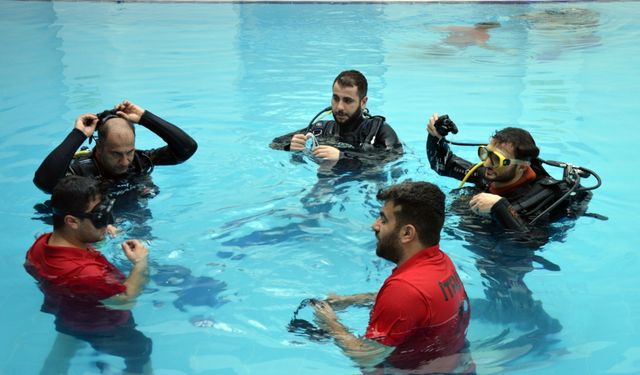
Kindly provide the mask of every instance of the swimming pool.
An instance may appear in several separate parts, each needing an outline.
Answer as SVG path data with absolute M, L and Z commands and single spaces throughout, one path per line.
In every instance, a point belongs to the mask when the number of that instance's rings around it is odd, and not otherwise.
M 487 270 L 465 240 L 447 233 L 441 244 L 456 264 L 472 300 L 507 292 L 503 302 L 513 302 L 490 320 L 472 314 L 468 336 L 479 373 L 640 373 L 638 274 L 636 248 L 639 204 L 633 193 L 639 181 L 635 169 L 640 139 L 634 121 L 639 117 L 640 35 L 638 2 L 535 4 L 154 4 L 150 3 L 0 2 L 0 83 L 0 169 L 5 255 L 0 262 L 3 296 L 0 374 L 37 374 L 55 338 L 52 316 L 39 311 L 43 297 L 22 267 L 25 252 L 37 234 L 51 229 L 35 217 L 33 206 L 46 198 L 30 181 L 42 158 L 68 133 L 77 114 L 101 110 L 127 98 L 183 127 L 199 141 L 200 149 L 188 163 L 154 170 L 154 179 L 162 193 L 147 202 L 143 224 L 125 223 L 124 228 L 149 240 L 156 271 L 165 266 L 183 267 L 208 283 L 204 290 L 184 287 L 157 276 L 133 310 L 140 330 L 154 341 L 153 365 L 157 374 L 357 373 L 351 362 L 330 342 L 315 342 L 286 331 L 288 322 L 303 298 L 324 296 L 329 291 L 345 294 L 377 290 L 393 266 L 374 257 L 375 238 L 369 228 L 379 204 L 372 198 L 379 185 L 409 178 L 433 181 L 449 192 L 458 183 L 438 176 L 428 168 L 424 148 L 426 118 L 434 111 L 451 114 L 461 130 L 457 140 L 483 140 L 494 130 L 513 123 L 531 130 L 546 158 L 584 165 L 600 173 L 604 185 L 596 191 L 589 210 L 609 217 L 608 222 L 582 217 L 563 237 L 547 243 L 538 255 L 561 268 L 558 272 L 544 269 L 539 262 L 513 267 L 491 280 L 482 276 Z M 369 80 L 369 110 L 386 116 L 406 145 L 404 158 L 387 169 L 387 180 L 318 181 L 314 164 L 291 164 L 289 154 L 268 149 L 271 138 L 299 128 L 330 101 L 330 83 L 339 71 L 350 68 L 362 70 Z M 454 38 L 440 28 L 455 25 L 469 26 L 482 21 L 499 21 L 484 49 L 474 39 Z M 70 374 L 97 373 L 96 361 L 107 363 L 114 371 L 122 368 L 121 360 L 84 349 L 73 359 Z M 369 316 L 365 309 L 350 309 L 340 316 L 361 335 Z M 138 148 L 151 148 L 159 141 L 147 131 L 138 132 Z M 104 253 L 119 263 L 118 237 L 103 244 Z M 458 150 L 462 156 L 473 157 L 473 151 Z M 310 310 L 300 312 L 308 320 Z

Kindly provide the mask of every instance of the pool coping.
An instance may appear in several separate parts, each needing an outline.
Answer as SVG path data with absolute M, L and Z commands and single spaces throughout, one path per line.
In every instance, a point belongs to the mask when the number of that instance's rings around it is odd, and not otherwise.
M 163 3 L 167 4 L 174 3 L 227 3 L 231 4 L 238 3 L 253 3 L 276 4 L 316 4 L 320 3 L 327 4 L 349 4 L 353 3 L 366 4 L 383 4 L 402 3 L 406 4 L 419 3 L 440 3 L 444 4 L 451 3 L 472 3 L 495 4 L 526 4 L 549 3 L 598 3 L 627 2 L 632 0 L 94 0 L 93 2 L 134 3 Z M 84 2 L 84 0 L 54 0 L 54 2 Z

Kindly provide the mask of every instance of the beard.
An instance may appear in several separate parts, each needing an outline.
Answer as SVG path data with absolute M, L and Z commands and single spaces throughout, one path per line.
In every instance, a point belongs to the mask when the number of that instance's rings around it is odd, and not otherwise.
M 505 171 L 501 173 L 494 169 L 493 170 L 486 169 L 485 174 L 485 178 L 490 181 L 497 182 L 506 182 L 510 181 L 515 178 L 517 170 L 516 168 L 513 168 L 508 171 Z M 491 173 L 491 170 L 494 174 L 489 174 L 487 173 Z
M 382 237 L 378 237 L 378 241 L 376 247 L 376 254 L 377 256 L 397 264 L 400 258 L 401 249 L 397 235 L 397 231 L 393 231 L 395 232 Z
M 362 110 L 359 106 L 357 110 L 357 111 L 343 122 L 342 122 L 338 120 L 336 115 L 338 114 L 342 115 L 346 114 L 344 112 L 340 112 L 336 113 L 335 111 L 332 112 L 334 119 L 339 125 L 349 127 L 355 124 L 359 124 L 360 121 L 362 116 Z
M 103 240 L 105 237 L 106 231 L 106 227 L 102 228 L 98 228 L 94 230 L 88 232 L 86 231 L 82 231 L 84 232 L 78 234 L 78 240 L 84 243 L 94 243 Z

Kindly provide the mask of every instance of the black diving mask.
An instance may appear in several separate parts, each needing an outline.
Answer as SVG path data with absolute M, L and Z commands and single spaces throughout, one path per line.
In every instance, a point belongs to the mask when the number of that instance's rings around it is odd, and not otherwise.
M 62 216 L 65 215 L 70 215 L 76 217 L 90 220 L 95 228 L 102 228 L 115 222 L 112 213 L 112 211 L 115 199 L 105 198 L 89 212 L 71 212 L 58 209 L 54 207 L 52 209 L 53 214 Z
M 109 109 L 96 114 L 98 118 L 98 122 L 97 127 L 98 127 L 102 126 L 105 122 L 113 118 L 119 118 L 119 116 L 117 116 L 117 110 L 115 109 Z
M 114 118 L 120 118 L 117 114 L 117 110 L 115 109 L 108 109 L 96 114 L 98 118 L 98 122 L 96 126 L 96 129 L 99 133 L 99 130 L 106 122 L 107 121 Z M 89 144 L 93 141 L 97 141 L 97 137 L 93 134 L 89 139 Z

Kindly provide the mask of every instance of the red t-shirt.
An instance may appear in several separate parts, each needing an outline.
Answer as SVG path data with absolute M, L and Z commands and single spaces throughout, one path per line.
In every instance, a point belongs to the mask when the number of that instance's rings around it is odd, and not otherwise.
M 116 310 L 111 310 L 102 305 L 100 301 L 126 291 L 126 287 L 123 283 L 126 279 L 125 275 L 96 250 L 92 248 L 84 249 L 79 248 L 50 246 L 48 242 L 52 233 L 47 233 L 38 238 L 26 254 L 25 269 L 38 283 L 45 296 L 43 311 L 57 315 L 56 323 L 72 330 L 79 331 L 93 331 L 109 329 L 127 321 L 130 315 L 130 311 Z
M 396 347 L 393 353 L 387 358 L 387 362 L 398 368 L 415 368 L 434 359 L 454 355 L 462 349 L 465 343 L 465 335 L 469 320 L 469 304 L 464 287 L 450 258 L 436 245 L 423 250 L 392 271 L 391 275 L 386 280 L 377 295 L 365 336 L 388 346 Z

